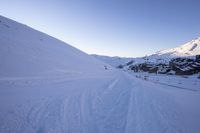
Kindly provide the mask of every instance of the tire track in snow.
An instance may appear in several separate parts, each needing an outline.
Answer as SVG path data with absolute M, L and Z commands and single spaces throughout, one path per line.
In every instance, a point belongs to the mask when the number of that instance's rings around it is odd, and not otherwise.
M 139 133 L 153 133 L 157 132 L 162 133 L 185 133 L 184 124 L 182 124 L 183 118 L 180 110 L 171 97 L 158 89 L 154 89 L 154 86 L 141 82 L 120 73 L 106 79 L 98 84 L 93 85 L 93 81 L 87 79 L 86 82 L 81 80 L 77 82 L 64 82 L 62 87 L 59 83 L 54 86 L 49 86 L 56 89 L 60 88 L 59 93 L 54 93 L 57 91 L 48 90 L 48 86 L 45 89 L 42 94 L 39 100 L 33 101 L 29 104 L 26 103 L 27 111 L 23 112 L 22 118 L 17 115 L 24 108 L 16 110 L 13 115 L 8 114 L 8 123 L 7 125 L 4 123 L 0 131 L 10 131 L 36 133 L 51 132 L 64 133 L 62 132 L 71 133 L 130 133 L 134 132 Z M 72 89 L 68 89 L 69 84 L 73 84 Z M 52 92 L 49 94 L 45 94 L 44 92 L 48 93 L 47 91 Z M 8 124 L 9 124 L 13 126 L 9 129 Z M 79 86 L 75 85 L 80 82 Z M 43 94 L 45 98 L 42 100 Z M 158 84 L 157 87 L 161 87 Z
M 100 88 L 91 88 L 88 85 L 86 86 L 90 88 L 80 88 L 76 92 L 71 94 L 70 96 L 60 95 L 60 97 L 52 97 L 52 99 L 47 98 L 39 101 L 38 102 L 33 104 L 29 110 L 27 114 L 26 121 L 30 124 L 32 128 L 36 133 L 49 132 L 66 132 L 72 133 L 70 132 L 77 133 L 81 132 L 85 133 L 92 132 L 97 132 L 98 130 L 95 119 L 93 111 L 94 107 L 94 102 L 93 102 L 97 95 L 94 92 L 98 90 L 99 92 L 103 89 L 101 84 Z M 109 89 L 112 89 L 112 86 L 110 86 Z M 108 82 L 105 83 L 108 84 Z
M 62 119 L 61 110 L 62 103 L 61 99 L 55 99 L 49 100 L 49 99 L 46 101 L 40 101 L 30 108 L 30 110 L 27 114 L 27 119 L 28 123 L 30 123 L 32 127 L 35 131 L 36 133 L 51 132 L 62 132 L 62 128 L 63 123 L 61 119 Z
M 104 93 L 103 91 L 101 95 L 100 93 L 100 99 L 96 101 L 95 106 L 96 104 L 94 112 L 95 120 L 98 126 L 98 129 L 99 133 L 112 133 L 110 132 L 119 133 L 123 133 L 125 129 L 126 123 L 127 114 L 128 110 L 128 103 L 130 95 L 130 88 L 125 84 L 127 83 L 124 79 L 120 77 L 116 77 L 115 81 L 114 79 L 106 88 Z
M 157 86 L 147 86 L 150 84 L 143 84 L 140 80 L 137 85 L 132 84 L 133 88 L 133 92 L 131 100 L 132 100 L 132 106 L 130 110 L 129 117 L 132 117 L 129 120 L 126 132 L 127 133 L 134 131 L 138 133 L 145 133 L 143 132 L 153 133 L 157 132 L 162 133 L 186 133 L 187 131 L 184 126 L 183 119 L 184 118 L 181 111 L 177 106 L 175 102 L 166 94 L 161 91 L 153 88 Z M 135 80 L 131 76 L 130 80 Z M 133 82 L 137 83 L 137 79 Z M 136 126 L 131 126 L 131 125 L 135 125 Z

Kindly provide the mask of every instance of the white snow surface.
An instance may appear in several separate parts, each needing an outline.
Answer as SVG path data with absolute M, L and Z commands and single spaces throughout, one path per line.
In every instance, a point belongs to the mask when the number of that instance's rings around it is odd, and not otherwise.
M 103 63 L 98 61 L 92 57 L 52 37 L 10 20 L 3 17 L 0 17 L 0 96 L 0 133 L 134 133 L 200 133 L 200 97 L 199 86 L 196 86 L 195 91 L 184 89 L 180 89 L 170 86 L 158 84 L 151 82 L 142 80 L 125 72 L 109 67 L 106 71 Z
M 0 74 L 1 77 L 10 77 L 17 76 L 15 77 L 28 76 L 49 75 L 56 74 L 71 73 L 75 72 L 75 73 L 99 70 L 104 68 L 105 63 L 98 61 L 92 57 L 73 47 L 61 41 L 33 29 L 29 27 L 8 19 L 4 17 L 0 16 L 0 67 L 1 65 Z

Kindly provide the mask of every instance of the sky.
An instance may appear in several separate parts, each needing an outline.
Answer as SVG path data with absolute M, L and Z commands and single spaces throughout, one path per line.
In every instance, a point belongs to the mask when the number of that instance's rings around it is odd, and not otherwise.
M 133 57 L 137 57 L 151 54 L 159 50 L 164 49 L 173 48 L 193 39 L 200 36 L 200 12 L 199 10 L 200 0 L 1 0 L 0 5 L 0 15 L 7 17 L 50 35 L 59 39 L 89 54 L 96 54 L 112 56 Z

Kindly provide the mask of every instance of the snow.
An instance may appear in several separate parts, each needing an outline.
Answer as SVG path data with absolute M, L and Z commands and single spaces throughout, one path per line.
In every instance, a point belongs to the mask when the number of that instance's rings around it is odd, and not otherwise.
M 112 57 L 100 55 L 95 55 L 93 54 L 92 56 L 99 60 L 104 62 L 114 67 L 118 67 L 119 65 L 123 65 L 134 59 L 134 58 L 120 57 L 114 56 L 116 57 Z
M 61 41 L 23 25 L 0 16 L 0 40 L 1 44 L 0 55 L 0 67 L 1 65 L 0 73 L 1 77 L 11 77 L 15 76 L 19 77 L 24 76 L 31 76 L 59 74 L 72 73 L 87 72 L 88 70 L 92 71 L 103 69 L 106 64 L 101 62 L 73 47 Z M 8 24 L 9 28 L 4 26 Z
M 170 49 L 158 51 L 156 54 L 157 55 L 161 55 L 161 56 L 165 55 L 178 57 L 182 56 L 183 57 L 188 56 L 192 56 L 199 55 L 200 53 L 200 37 L 198 38 L 197 38 L 182 45 L 178 47 Z
M 171 86 L 175 88 L 189 90 L 196 91 L 200 91 L 200 79 L 198 79 L 198 74 L 187 76 L 183 76 L 169 75 L 157 74 L 145 72 L 137 72 L 129 71 L 127 72 L 135 77 L 139 78 L 143 80 L 145 79 L 145 80 L 153 83 L 162 85 L 167 86 Z
M 200 101 L 200 88 L 199 84 L 192 86 L 194 90 L 177 88 L 171 85 L 160 84 L 137 78 L 133 75 L 113 68 L 107 64 L 103 63 L 73 47 L 47 35 L 8 19 L 0 16 L 0 67 L 0 133 L 11 133 L 15 132 L 20 133 L 134 133 L 200 133 L 200 105 L 198 101 Z M 109 68 L 105 70 L 105 65 Z
M 132 61 L 134 62 L 130 65 L 133 65 L 140 64 L 145 62 L 158 63 L 156 64 L 161 63 L 168 64 L 171 59 L 179 57 L 185 57 L 194 59 L 196 55 L 200 55 L 200 37 L 197 38 L 192 40 L 186 43 L 175 48 L 168 49 L 164 50 L 161 50 L 151 55 L 142 57 L 133 58 L 129 58 L 123 57 L 125 58 L 119 57 L 113 57 L 98 55 L 93 55 L 93 56 L 102 61 L 106 63 L 112 65 L 110 66 L 116 67 L 120 65 L 124 65 L 129 62 Z M 126 67 L 125 65 L 125 69 L 127 69 Z
M 143 81 L 125 73 L 115 70 L 111 70 L 93 74 L 89 74 L 82 76 L 77 75 L 71 78 L 71 76 L 60 78 L 60 80 L 54 79 L 50 79 L 54 82 L 45 82 L 41 79 L 39 83 L 35 84 L 33 79 L 28 82 L 21 82 L 25 79 L 20 79 L 12 81 L 12 82 L 8 79 L 1 83 L 0 90 L 0 120 L 0 132 L 4 133 L 9 132 L 27 132 L 31 133 L 40 132 L 70 132 L 77 133 L 81 132 L 86 133 L 91 133 L 95 132 L 104 133 L 108 133 L 112 132 L 117 133 L 128 133 L 135 132 L 139 133 L 150 132 L 154 133 L 157 132 L 181 133 L 188 132 L 198 133 L 200 130 L 199 126 L 200 106 L 198 102 L 200 99 L 200 95 L 199 91 L 190 91 L 182 89 L 177 89 L 173 87 L 156 84 L 147 81 Z

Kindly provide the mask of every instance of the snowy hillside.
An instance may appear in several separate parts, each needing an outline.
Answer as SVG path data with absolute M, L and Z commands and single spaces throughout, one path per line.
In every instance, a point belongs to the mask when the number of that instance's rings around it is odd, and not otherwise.
M 118 57 L 116 56 L 117 57 L 112 57 L 100 55 L 91 55 L 93 56 L 99 60 L 100 60 L 114 67 L 118 67 L 119 65 L 123 65 L 132 60 L 133 59 L 135 58 Z
M 158 51 L 156 54 L 156 55 L 161 56 L 165 55 L 172 56 L 176 56 L 174 57 L 179 56 L 177 57 L 186 56 L 191 56 L 200 55 L 200 37 L 198 38 L 197 38 L 178 47 L 170 49 Z
M 1 65 L 0 73 L 0 77 L 22 76 L 41 75 L 57 74 L 68 73 L 77 72 L 75 73 L 81 72 L 95 70 L 93 71 L 99 70 L 104 68 L 104 64 L 101 62 L 73 47 L 63 42 L 31 28 L 21 24 L 8 19 L 4 17 L 0 16 L 0 58 L 0 67 Z
M 154 81 L 159 77 L 152 77 L 151 81 L 136 77 L 136 75 L 121 71 L 101 62 L 79 50 L 67 44 L 45 34 L 37 31 L 26 26 L 1 16 L 0 19 L 0 133 L 134 133 L 200 133 L 200 105 L 198 101 L 200 101 L 200 89 L 198 79 L 194 82 L 191 80 L 194 85 L 181 87 L 183 86 L 176 87 L 177 83 L 182 83 L 180 77 L 172 78 L 166 82 L 166 78 L 162 78 L 162 84 Z M 173 82 L 171 86 L 167 84 Z
M 146 62 L 146 61 L 156 63 L 168 63 L 171 59 L 179 57 L 183 57 L 194 58 L 195 55 L 200 55 L 200 37 L 199 37 L 178 47 L 170 49 L 164 50 L 159 51 L 154 54 L 147 56 L 144 57 L 130 58 L 112 57 L 106 56 L 95 55 L 96 58 L 109 64 L 115 67 L 121 65 L 125 65 L 126 67 L 126 63 L 127 63 L 131 61 L 132 63 L 130 64 L 138 64 Z

